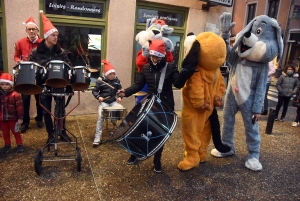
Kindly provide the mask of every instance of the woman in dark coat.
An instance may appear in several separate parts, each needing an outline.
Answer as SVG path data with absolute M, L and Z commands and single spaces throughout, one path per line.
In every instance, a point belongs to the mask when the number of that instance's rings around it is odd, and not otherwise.
M 149 52 L 148 63 L 144 65 L 141 71 L 138 75 L 136 82 L 131 86 L 125 89 L 119 90 L 118 93 L 121 96 L 128 97 L 142 90 L 142 89 L 146 83 L 148 86 L 148 93 L 158 95 L 158 87 L 162 70 L 166 65 L 166 71 L 163 85 L 162 90 L 159 96 L 163 103 L 164 103 L 174 112 L 174 102 L 173 91 L 172 87 L 173 85 L 177 88 L 182 88 L 189 77 L 193 74 L 194 70 L 193 68 L 189 69 L 182 69 L 180 73 L 179 72 L 175 65 L 166 62 L 166 53 L 164 41 L 159 39 L 155 39 L 150 42 L 149 48 Z M 158 173 L 161 172 L 161 157 L 163 149 L 163 145 L 154 155 L 154 171 Z M 126 164 L 133 164 L 137 161 L 137 156 L 131 155 Z

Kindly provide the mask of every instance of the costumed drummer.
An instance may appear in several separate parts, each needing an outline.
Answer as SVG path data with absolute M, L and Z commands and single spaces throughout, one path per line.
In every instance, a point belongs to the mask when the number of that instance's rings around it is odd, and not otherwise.
M 136 93 L 142 89 L 146 83 L 148 86 L 148 93 L 158 95 L 158 84 L 162 73 L 162 69 L 166 66 L 166 71 L 163 85 L 162 90 L 160 94 L 160 99 L 172 110 L 174 110 L 174 100 L 172 86 L 173 85 L 177 88 L 182 88 L 189 77 L 194 73 L 194 68 L 189 71 L 182 69 L 180 73 L 173 63 L 167 63 L 166 58 L 166 51 L 165 47 L 164 40 L 158 39 L 153 39 L 149 45 L 149 55 L 147 58 L 148 63 L 144 65 L 141 71 L 138 75 L 137 79 L 133 85 L 125 89 L 119 90 L 118 95 L 128 97 Z M 162 172 L 161 163 L 161 158 L 163 149 L 163 145 L 154 155 L 154 171 L 158 173 Z M 126 163 L 130 165 L 136 163 L 137 157 L 132 154 Z
M 17 65 L 21 62 L 25 62 L 29 60 L 29 56 L 32 50 L 32 49 L 36 48 L 38 44 L 42 41 L 42 38 L 38 35 L 39 31 L 39 28 L 32 17 L 30 17 L 22 24 L 25 24 L 26 28 L 27 37 L 22 38 L 16 42 L 15 47 L 14 60 Z M 21 133 L 25 133 L 29 126 L 30 122 L 30 103 L 31 95 L 27 95 L 21 94 L 22 96 L 23 105 L 24 109 L 24 114 L 22 126 L 20 127 Z M 37 123 L 38 128 L 42 128 L 44 126 L 43 121 L 43 109 L 39 104 L 39 95 L 37 94 L 35 95 L 36 105 L 36 110 L 37 114 L 35 118 L 35 120 Z
M 58 60 L 66 62 L 70 64 L 70 62 L 67 56 L 67 52 L 59 46 L 58 42 L 58 36 L 59 32 L 58 31 L 44 14 L 41 12 L 44 29 L 44 38 L 41 42 L 36 48 L 32 50 L 30 57 L 30 61 L 35 62 L 42 66 L 46 66 L 47 63 L 52 60 Z M 54 139 L 54 129 L 52 120 L 51 115 L 44 110 L 43 112 L 46 129 L 48 134 L 48 138 L 47 143 Z M 50 95 L 41 94 L 41 102 L 44 107 L 51 111 L 52 100 L 52 96 Z M 64 141 L 71 141 L 71 138 L 66 134 L 65 125 L 65 121 L 64 123 L 62 133 L 60 139 Z M 37 85 L 41 86 L 44 82 L 41 77 L 37 77 L 36 80 Z M 65 97 L 61 97 L 57 96 L 59 97 L 54 97 L 56 102 L 58 98 L 63 98 L 63 101 L 65 101 Z M 63 109 L 63 115 L 65 115 L 65 109 Z
M 123 108 L 123 107 L 120 103 L 122 99 L 121 97 L 116 97 L 117 90 L 121 89 L 122 88 L 119 80 L 116 75 L 116 72 L 114 68 L 108 61 L 104 60 L 101 61 L 104 65 L 104 79 L 96 81 L 96 85 L 92 91 L 94 97 L 99 101 L 98 112 L 98 117 L 96 127 L 95 138 L 93 144 L 94 146 L 98 146 L 100 143 L 102 135 L 103 125 L 103 121 L 102 110 L 107 107 L 110 106 L 121 108 Z

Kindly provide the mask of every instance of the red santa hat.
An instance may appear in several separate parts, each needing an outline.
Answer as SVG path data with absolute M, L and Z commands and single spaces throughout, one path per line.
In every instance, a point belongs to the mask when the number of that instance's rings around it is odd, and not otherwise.
M 36 27 L 39 31 L 39 28 L 37 24 L 35 22 L 32 16 L 31 16 L 24 22 L 22 23 L 25 24 L 26 27 L 31 24 L 32 25 L 36 26 Z
M 0 77 L 0 83 L 5 82 L 11 84 L 12 87 L 14 84 L 12 76 L 8 73 L 2 73 Z
M 149 54 L 154 56 L 161 57 L 165 57 L 166 53 L 164 41 L 160 39 L 154 39 L 150 42 L 149 49 Z
M 44 28 L 44 37 L 45 39 L 50 35 L 55 32 L 59 32 L 58 31 L 53 25 L 49 19 L 43 14 L 43 11 L 40 11 L 41 15 L 42 15 L 42 19 Z
M 106 60 L 102 60 L 102 62 L 104 65 L 104 75 L 107 77 L 110 73 L 115 72 L 116 72 L 113 66 Z

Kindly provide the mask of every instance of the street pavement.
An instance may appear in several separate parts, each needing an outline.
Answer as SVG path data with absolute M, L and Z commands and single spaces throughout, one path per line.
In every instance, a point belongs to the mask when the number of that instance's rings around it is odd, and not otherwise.
M 107 129 L 103 134 L 103 140 L 110 140 L 97 147 L 92 146 L 97 115 L 68 116 L 66 123 L 68 129 L 78 140 L 77 144 L 81 151 L 82 160 L 81 165 L 81 171 L 78 171 L 78 163 L 71 157 L 67 160 L 42 161 L 42 173 L 37 176 L 34 166 L 34 158 L 44 145 L 47 138 L 45 129 L 38 129 L 32 119 L 29 131 L 22 135 L 25 151 L 17 155 L 12 135 L 12 148 L 7 156 L 0 153 L 0 200 L 18 200 L 22 201 L 41 200 L 100 200 L 109 201 L 114 200 L 119 201 L 188 201 L 211 200 L 274 200 L 291 201 L 300 200 L 300 127 L 292 127 L 291 124 L 296 114 L 296 108 L 289 107 L 285 122 L 274 122 L 272 134 L 265 134 L 268 116 L 262 116 L 259 123 L 262 142 L 260 160 L 263 166 L 263 170 L 259 172 L 249 171 L 244 165 L 247 154 L 247 148 L 245 142 L 244 128 L 241 113 L 236 114 L 235 139 L 236 155 L 226 158 L 215 158 L 209 154 L 214 147 L 212 143 L 208 146 L 206 161 L 190 171 L 182 172 L 177 169 L 177 165 L 183 158 L 184 152 L 183 139 L 181 133 L 181 112 L 177 110 L 178 118 L 178 123 L 170 138 L 165 145 L 162 160 L 163 173 L 158 174 L 153 171 L 153 157 L 149 158 L 134 165 L 125 164 L 130 154 L 115 142 L 110 139 L 110 133 Z M 58 143 L 58 156 L 65 151 L 71 152 L 76 150 L 71 146 L 67 148 Z M 219 107 L 218 112 L 221 124 L 223 121 L 223 110 Z M 45 155 L 54 154 L 54 147 L 45 151 Z M 274 101 L 270 99 L 270 107 L 276 107 L 276 96 Z M 273 97 L 274 83 L 268 95 Z M 0 148 L 5 145 L 0 137 Z

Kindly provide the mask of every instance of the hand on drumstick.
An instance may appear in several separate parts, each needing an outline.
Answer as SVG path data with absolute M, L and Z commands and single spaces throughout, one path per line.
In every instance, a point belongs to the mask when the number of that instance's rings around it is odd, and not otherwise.
M 122 99 L 121 97 L 117 97 L 116 99 L 117 103 L 121 103 Z
M 125 90 L 123 89 L 121 89 L 117 91 L 117 95 L 120 97 L 124 97 L 125 95 Z

